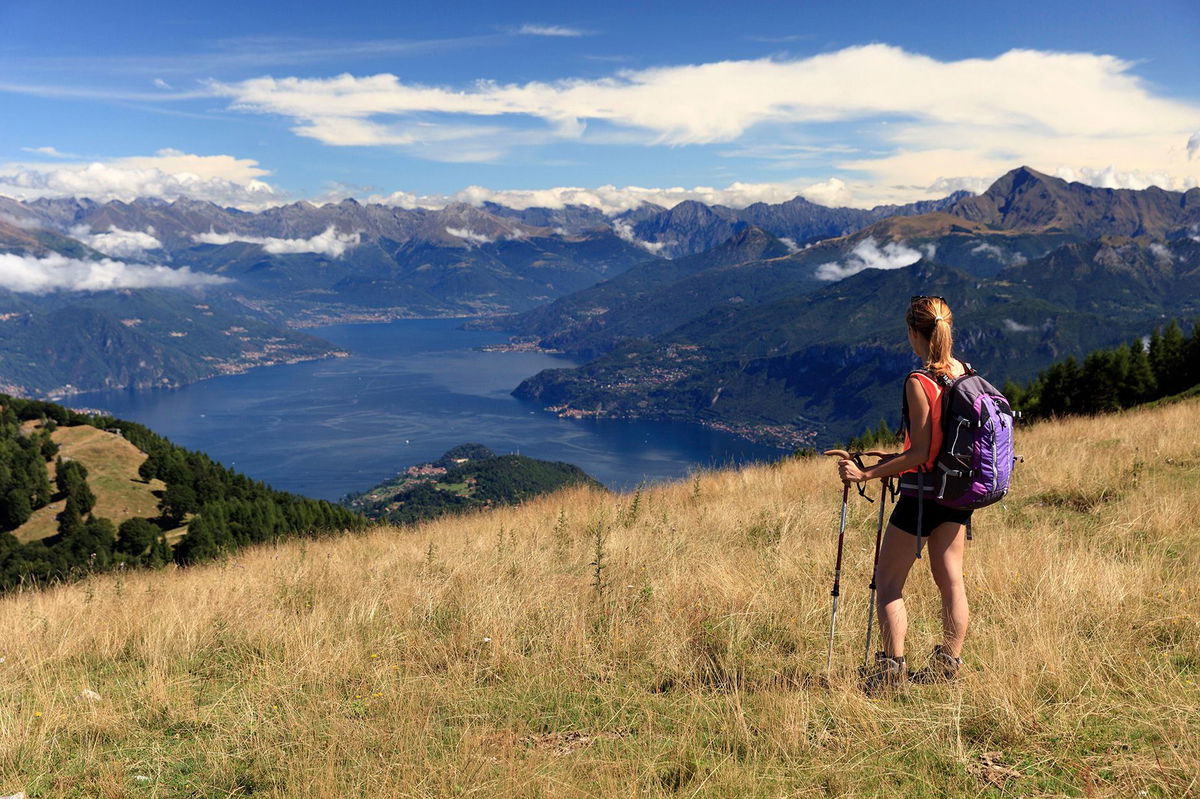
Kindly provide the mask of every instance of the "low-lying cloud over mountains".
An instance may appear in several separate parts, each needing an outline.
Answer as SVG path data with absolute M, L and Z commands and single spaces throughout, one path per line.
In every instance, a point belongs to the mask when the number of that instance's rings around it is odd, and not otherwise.
M 873 238 L 868 238 L 857 244 L 845 258 L 840 261 L 829 262 L 818 266 L 815 275 L 818 280 L 833 281 L 840 280 L 870 268 L 887 270 L 909 266 L 922 258 L 922 252 L 907 246 L 902 242 L 886 242 L 881 245 Z M 931 245 L 924 245 L 922 249 L 926 258 L 933 259 L 936 249 Z
M 349 248 L 359 245 L 360 233 L 346 234 L 338 233 L 334 226 L 329 226 L 323 232 L 307 238 L 289 238 L 263 237 L 237 233 L 216 233 L 211 231 L 194 235 L 193 238 L 197 243 L 221 245 L 240 242 L 260 245 L 264 252 L 272 254 L 290 254 L 309 253 L 326 255 L 333 258 L 341 257 Z
M 191 288 L 231 283 L 230 279 L 221 276 L 194 272 L 187 267 L 173 268 L 160 265 L 132 264 L 108 258 L 97 260 L 84 260 L 55 253 L 40 257 L 10 253 L 0 253 L 0 288 L 19 293 L 43 294 L 55 291 L 102 291 L 122 289 L 165 288 Z

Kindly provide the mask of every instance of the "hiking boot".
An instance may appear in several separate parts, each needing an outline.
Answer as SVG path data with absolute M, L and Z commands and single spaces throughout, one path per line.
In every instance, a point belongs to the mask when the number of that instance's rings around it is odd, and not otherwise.
M 919 684 L 930 684 L 957 681 L 962 664 L 961 658 L 954 657 L 941 645 L 936 645 L 933 649 L 928 663 L 925 667 L 914 672 L 910 676 L 910 681 Z
M 862 690 L 869 696 L 876 696 L 890 692 L 900 687 L 908 679 L 904 656 L 895 657 L 886 655 L 883 651 L 876 653 L 874 668 L 864 667 L 862 677 Z

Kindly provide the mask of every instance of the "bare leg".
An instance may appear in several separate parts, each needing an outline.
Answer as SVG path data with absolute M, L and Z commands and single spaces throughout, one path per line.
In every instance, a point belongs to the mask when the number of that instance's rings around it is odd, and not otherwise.
M 929 545 L 929 562 L 931 573 L 940 593 L 942 603 L 943 649 L 955 657 L 960 656 L 969 620 L 969 611 L 963 577 L 963 561 L 965 546 L 965 524 L 944 523 L 933 530 Z
M 881 548 L 876 579 L 877 587 L 877 608 L 884 651 L 888 656 L 900 657 L 904 656 L 904 643 L 907 627 L 907 616 L 902 594 L 906 578 L 915 559 L 914 541 L 911 535 L 889 524 L 885 532 Z

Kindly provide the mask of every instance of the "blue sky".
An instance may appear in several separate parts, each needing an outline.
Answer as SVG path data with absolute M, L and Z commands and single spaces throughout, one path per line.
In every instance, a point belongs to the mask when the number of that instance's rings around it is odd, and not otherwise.
M 864 205 L 944 195 L 955 188 L 978 189 L 1019 163 L 1099 185 L 1184 189 L 1200 180 L 1200 4 L 1190 0 L 1138 4 L 1128 2 L 967 4 L 833 3 L 405 3 L 269 4 L 248 2 L 0 4 L 0 194 L 27 197 L 70 193 L 107 197 L 191 195 L 246 206 L 351 195 L 408 205 L 435 204 L 454 197 L 532 205 L 584 201 L 617 209 L 646 198 L 667 203 L 689 196 L 734 204 L 804 195 L 820 203 Z

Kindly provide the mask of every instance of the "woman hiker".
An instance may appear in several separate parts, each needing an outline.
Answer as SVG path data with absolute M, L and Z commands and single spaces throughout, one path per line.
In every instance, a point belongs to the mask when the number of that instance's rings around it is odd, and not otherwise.
M 876 576 L 878 613 L 884 650 L 876 655 L 875 668 L 867 674 L 865 688 L 870 691 L 893 686 L 909 678 L 905 663 L 906 610 L 902 590 L 916 555 L 913 536 L 927 537 L 930 570 L 941 596 L 943 639 L 934 649 L 927 667 L 911 674 L 913 682 L 931 682 L 955 679 L 962 661 L 960 657 L 969 617 L 963 578 L 963 561 L 967 524 L 973 511 L 948 508 L 927 497 L 919 515 L 917 498 L 902 496 L 895 506 L 881 545 Z M 837 462 L 842 481 L 857 482 L 891 477 L 932 466 L 941 446 L 942 431 L 934 415 L 940 415 L 942 385 L 924 374 L 914 372 L 905 380 L 904 391 L 908 413 L 904 451 L 864 470 L 848 459 Z M 920 296 L 912 298 L 906 316 L 909 343 L 930 373 L 951 378 L 962 376 L 967 368 L 952 356 L 952 314 L 943 297 Z

